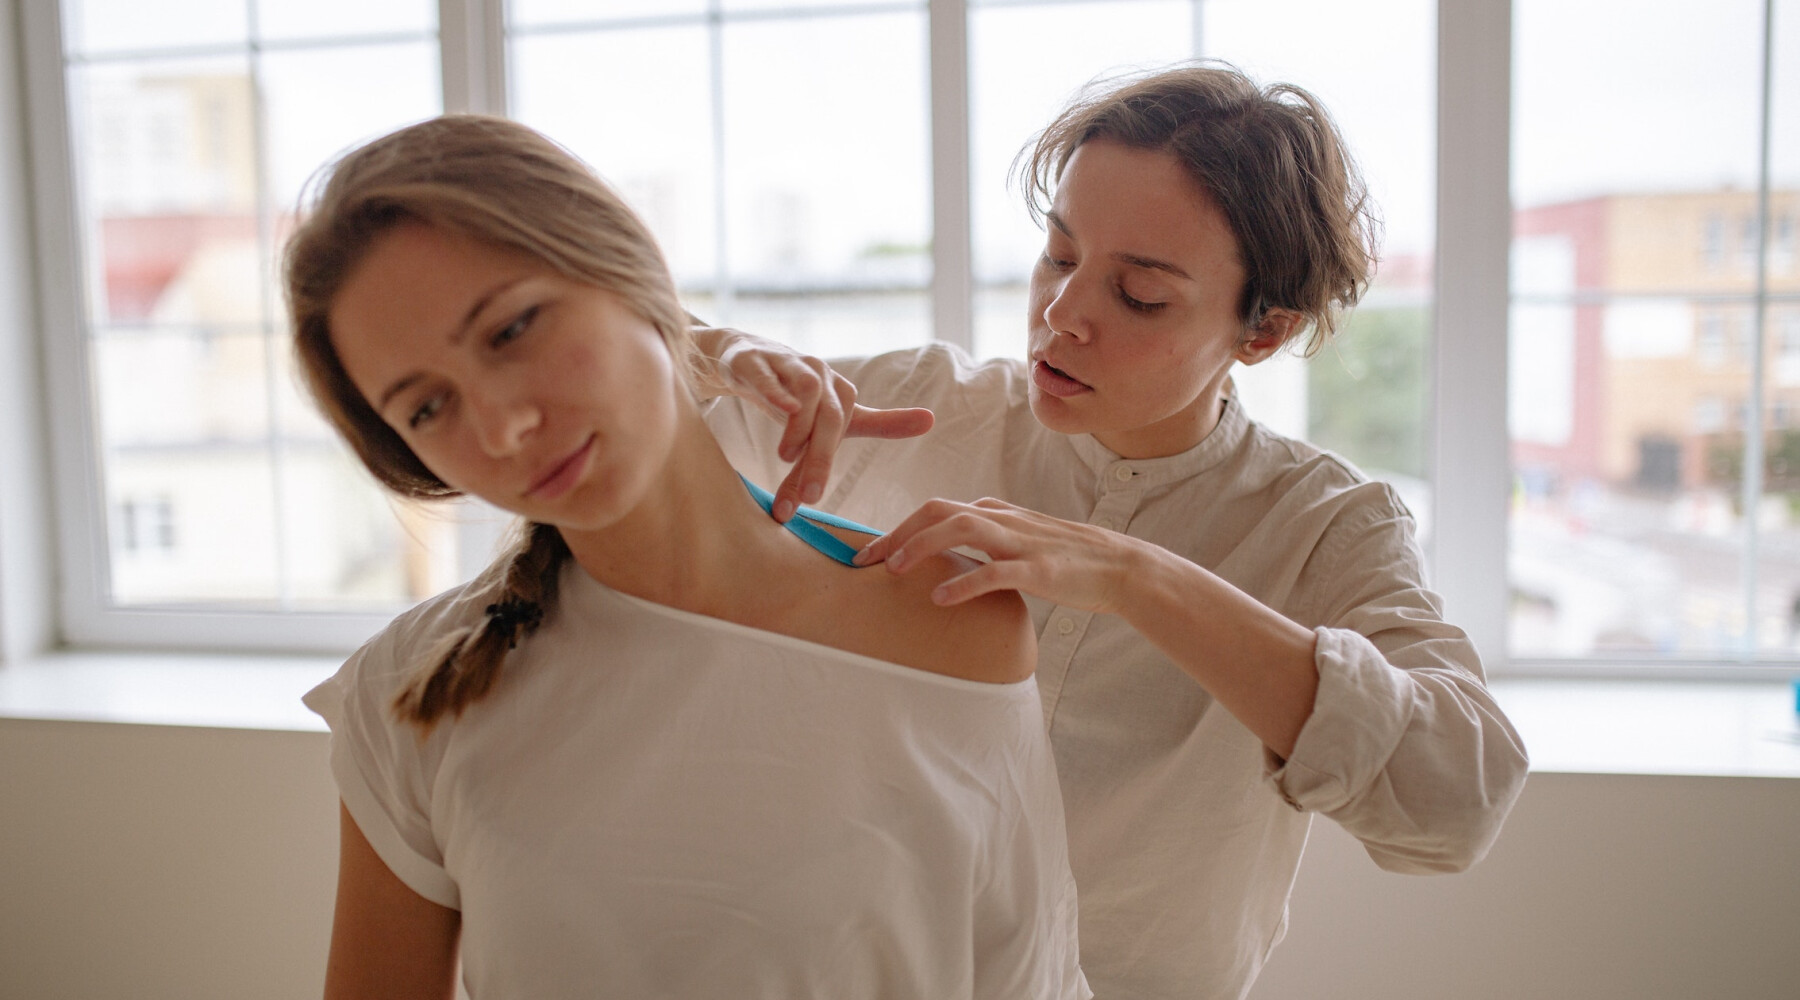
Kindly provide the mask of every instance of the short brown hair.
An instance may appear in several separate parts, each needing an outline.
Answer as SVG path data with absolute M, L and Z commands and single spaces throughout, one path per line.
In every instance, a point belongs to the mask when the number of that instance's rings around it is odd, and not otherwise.
M 1256 327 L 1270 307 L 1300 313 L 1313 330 L 1302 353 L 1315 354 L 1337 329 L 1340 313 L 1360 300 L 1375 267 L 1380 226 L 1362 179 L 1325 107 L 1307 91 L 1285 83 L 1261 87 L 1233 66 L 1205 64 L 1097 81 L 1081 94 L 1021 152 L 1018 169 L 1030 210 L 1040 222 L 1070 157 L 1082 143 L 1103 138 L 1134 148 L 1170 152 L 1220 207 L 1229 221 L 1247 277 L 1237 312 L 1247 329 Z

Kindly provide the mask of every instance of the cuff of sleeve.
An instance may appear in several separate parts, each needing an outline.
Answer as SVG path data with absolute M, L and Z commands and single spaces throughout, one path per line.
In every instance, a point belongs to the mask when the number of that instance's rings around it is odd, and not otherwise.
M 419 855 L 394 823 L 356 756 L 347 734 L 351 727 L 347 695 L 352 683 L 352 666 L 348 666 L 307 693 L 302 701 L 325 720 L 331 730 L 329 762 L 343 805 L 373 850 L 394 875 L 421 897 L 451 909 L 460 909 L 460 892 L 456 883 L 442 867 Z
M 419 856 L 393 824 L 356 763 L 340 750 L 341 739 L 334 732 L 331 763 L 344 806 L 371 847 L 396 877 L 421 897 L 446 908 L 460 910 L 460 891 L 456 883 L 442 868 Z
M 1311 715 L 1300 731 L 1293 754 L 1285 762 L 1265 748 L 1265 775 L 1287 803 L 1297 810 L 1330 812 L 1351 802 L 1382 770 L 1401 740 L 1412 714 L 1411 686 L 1403 671 L 1388 664 L 1370 640 L 1350 630 L 1316 628 L 1315 665 L 1320 678 Z

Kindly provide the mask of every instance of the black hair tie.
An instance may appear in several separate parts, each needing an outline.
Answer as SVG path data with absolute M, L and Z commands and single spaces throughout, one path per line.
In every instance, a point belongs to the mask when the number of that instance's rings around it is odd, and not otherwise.
M 497 627 L 508 635 L 508 649 L 516 648 L 521 629 L 526 635 L 534 631 L 542 621 L 543 611 L 539 603 L 510 597 L 505 601 L 489 604 L 484 611 L 490 620 L 490 627 Z

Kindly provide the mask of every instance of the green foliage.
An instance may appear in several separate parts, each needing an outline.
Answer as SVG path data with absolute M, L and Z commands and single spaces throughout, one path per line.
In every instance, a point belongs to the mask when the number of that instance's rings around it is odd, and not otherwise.
M 1315 444 L 1339 453 L 1363 468 L 1423 477 L 1425 469 L 1425 438 L 1427 414 L 1426 375 L 1429 311 L 1424 305 L 1381 309 L 1357 309 L 1336 339 L 1309 362 L 1308 387 L 1309 439 Z
M 1800 430 L 1782 429 L 1765 438 L 1764 471 L 1764 492 L 1800 493 Z M 1731 487 L 1742 483 L 1745 447 L 1742 432 L 1716 436 L 1706 447 L 1706 465 L 1708 478 L 1713 484 Z

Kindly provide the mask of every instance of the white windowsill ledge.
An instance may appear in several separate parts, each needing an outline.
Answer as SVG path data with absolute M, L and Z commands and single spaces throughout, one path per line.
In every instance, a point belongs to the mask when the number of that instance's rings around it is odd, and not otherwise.
M 296 731 L 326 731 L 324 721 L 303 706 L 300 696 L 336 671 L 343 657 L 117 652 L 92 651 L 49 654 L 29 661 L 0 666 L 0 718 Z
M 1525 741 L 1535 772 L 1800 778 L 1800 721 L 1791 684 L 1762 682 L 1533 678 L 1497 678 L 1490 687 Z M 301 704 L 301 695 L 337 670 L 337 657 L 81 652 L 52 654 L 27 662 L 0 666 L 0 719 L 30 719 L 288 731 L 323 732 L 324 723 Z
M 1532 771 L 1613 774 L 1641 774 L 1800 778 L 1800 715 L 1796 714 L 1794 687 L 1788 683 L 1760 681 L 1702 681 L 1548 678 L 1498 678 L 1489 684 L 1497 700 L 1519 731 L 1532 760 Z

